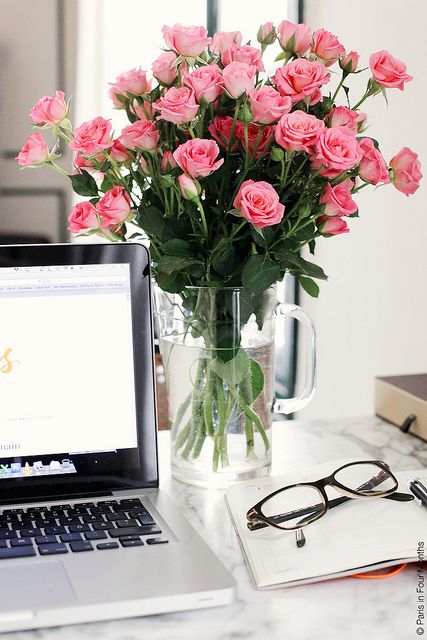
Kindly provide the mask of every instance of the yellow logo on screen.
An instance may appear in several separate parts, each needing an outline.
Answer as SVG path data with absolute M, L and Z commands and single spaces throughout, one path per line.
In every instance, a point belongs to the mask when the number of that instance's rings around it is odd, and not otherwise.
M 19 361 L 11 359 L 12 348 L 7 348 L 2 355 L 0 350 L 0 373 L 7 374 L 11 373 L 15 364 L 18 363 L 19 365 Z

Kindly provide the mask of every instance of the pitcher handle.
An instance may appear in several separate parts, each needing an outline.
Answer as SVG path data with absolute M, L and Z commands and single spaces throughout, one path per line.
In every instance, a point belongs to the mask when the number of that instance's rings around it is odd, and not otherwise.
M 309 331 L 309 340 L 311 344 L 311 348 L 307 349 L 306 374 L 306 378 L 304 386 L 300 394 L 294 397 L 285 399 L 275 399 L 273 409 L 274 413 L 290 414 L 305 407 L 312 398 L 314 394 L 316 383 L 316 333 L 314 323 L 308 314 L 298 305 L 285 303 L 278 303 L 276 310 L 276 315 L 288 316 L 294 318 L 303 324 Z

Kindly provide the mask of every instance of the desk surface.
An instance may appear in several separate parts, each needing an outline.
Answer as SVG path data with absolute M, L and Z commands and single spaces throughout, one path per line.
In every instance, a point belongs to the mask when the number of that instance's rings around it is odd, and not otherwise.
M 50 629 L 34 632 L 9 633 L 8 640 L 115 640 L 189 640 L 202 638 L 206 640 L 277 640 L 335 640 L 344 637 L 348 640 L 360 640 L 364 637 L 379 640 L 399 640 L 416 637 L 417 597 L 417 578 L 414 564 L 409 566 L 404 572 L 389 580 L 359 580 L 348 578 L 311 585 L 267 591 L 256 591 L 252 586 L 225 504 L 223 492 L 187 486 L 171 479 L 169 468 L 169 432 L 160 432 L 159 437 L 161 486 L 184 510 L 186 516 L 234 575 L 238 584 L 238 601 L 233 605 L 213 609 Z M 352 456 L 384 459 L 394 470 L 427 467 L 427 444 L 401 433 L 394 427 L 373 416 L 327 421 L 299 421 L 275 423 L 273 437 L 273 473 L 277 474 L 292 469 Z

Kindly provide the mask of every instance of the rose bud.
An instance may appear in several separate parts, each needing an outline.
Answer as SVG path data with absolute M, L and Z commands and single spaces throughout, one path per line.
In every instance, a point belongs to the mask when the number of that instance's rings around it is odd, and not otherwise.
M 160 166 L 161 170 L 165 173 L 169 173 L 172 170 L 177 167 L 177 164 L 173 156 L 173 155 L 172 151 L 168 150 L 166 150 L 163 154 Z
M 338 235 L 344 233 L 348 233 L 349 229 L 347 223 L 343 219 L 339 217 L 335 218 L 331 218 L 327 216 L 323 216 L 318 219 L 317 223 L 319 230 L 322 234 L 327 236 L 332 235 Z
M 30 115 L 30 119 L 38 125 L 56 125 L 66 118 L 68 111 L 65 99 L 65 93 L 57 90 L 54 96 L 44 96 L 33 106 Z
M 343 71 L 347 74 L 354 73 L 356 72 L 359 59 L 359 54 L 355 51 L 350 51 L 340 58 L 339 65 Z
M 272 22 L 267 22 L 259 27 L 257 35 L 257 40 L 260 44 L 265 46 L 270 45 L 273 43 L 276 37 L 276 34 L 274 26 Z
M 201 192 L 201 188 L 199 182 L 186 174 L 181 174 L 178 178 L 178 182 L 180 186 L 181 192 L 183 197 L 188 200 L 193 200 L 198 198 Z
M 47 144 L 43 137 L 40 133 L 36 133 L 28 137 L 24 145 L 16 158 L 15 158 L 21 166 L 40 166 L 49 160 L 49 149 Z
M 414 193 L 419 187 L 420 180 L 423 176 L 421 169 L 421 164 L 416 153 L 407 147 L 403 147 L 390 161 L 390 166 L 392 170 L 391 176 L 391 180 L 396 188 L 407 196 Z

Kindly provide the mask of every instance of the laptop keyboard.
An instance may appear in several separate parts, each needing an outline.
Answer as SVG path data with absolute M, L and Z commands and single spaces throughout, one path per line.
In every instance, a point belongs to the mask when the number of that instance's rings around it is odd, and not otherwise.
M 23 508 L 3 509 L 0 513 L 0 559 L 53 555 L 71 552 L 76 553 L 96 550 L 100 551 L 114 549 L 167 543 L 168 540 L 160 536 L 161 530 L 139 498 L 119 500 L 107 500 L 69 504 Z

